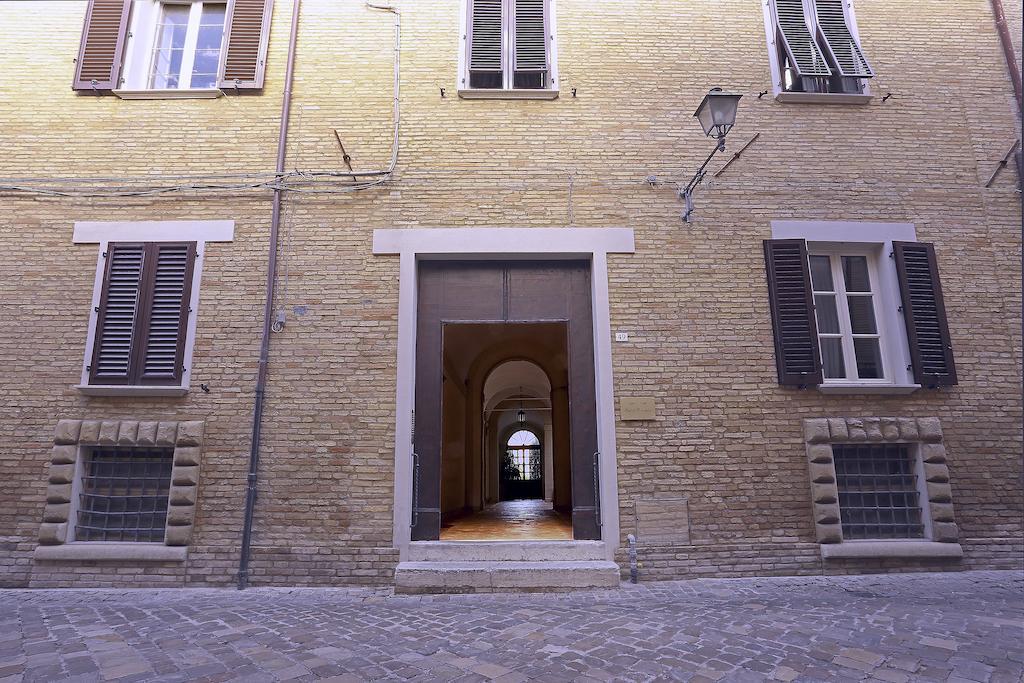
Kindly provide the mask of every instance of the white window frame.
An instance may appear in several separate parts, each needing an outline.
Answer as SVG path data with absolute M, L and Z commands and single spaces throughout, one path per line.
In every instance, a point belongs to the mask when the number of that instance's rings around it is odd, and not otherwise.
M 794 103 L 865 104 L 873 99 L 870 83 L 870 79 L 863 79 L 863 93 L 822 93 L 788 92 L 783 87 L 783 75 L 780 60 L 780 47 L 777 40 L 775 22 L 773 17 L 772 0 L 762 0 L 762 5 L 767 48 L 768 52 L 773 97 L 779 102 Z M 861 42 L 852 0 L 844 0 L 843 5 L 845 17 L 851 33 L 857 41 Z M 813 35 L 817 35 L 816 16 L 813 10 L 813 0 L 803 0 L 809 29 Z
M 879 284 L 878 249 L 859 245 L 849 247 L 812 242 L 808 244 L 808 257 L 821 256 L 828 257 L 834 290 L 830 294 L 835 297 L 839 328 L 838 335 L 827 334 L 840 337 L 843 352 L 844 366 L 847 377 L 843 378 L 822 379 L 827 383 L 843 383 L 854 382 L 868 384 L 891 384 L 893 352 L 888 348 L 892 340 L 886 328 L 881 308 L 881 300 L 888 297 L 889 292 L 881 292 Z M 853 332 L 842 265 L 842 256 L 857 256 L 866 258 L 871 292 L 855 292 L 854 296 L 871 296 L 876 329 L 876 335 L 857 335 L 855 336 L 878 337 L 882 368 L 882 378 L 858 378 Z M 818 329 L 819 345 L 823 333 Z M 812 287 L 812 294 L 816 296 L 819 292 Z
M 233 241 L 234 221 L 157 221 L 153 222 L 79 222 L 75 224 L 73 242 L 77 244 L 99 243 L 99 247 L 80 382 L 75 387 L 81 394 L 107 396 L 182 396 L 189 390 L 193 358 L 193 352 L 198 314 L 202 267 L 205 258 L 206 242 Z M 106 260 L 103 256 L 110 242 L 196 242 L 196 255 L 192 276 L 189 306 L 191 310 L 187 323 L 183 363 L 184 367 L 179 385 L 112 385 L 90 384 L 89 367 L 92 361 L 98 321 L 98 314 L 106 271 Z
M 503 46 L 502 53 L 503 75 L 504 88 L 470 88 L 468 50 L 469 52 L 470 0 L 461 0 L 460 4 L 459 27 L 458 68 L 456 90 L 460 97 L 466 99 L 554 99 L 558 97 L 560 88 L 558 66 L 556 1 L 547 0 L 548 49 L 549 63 L 548 87 L 541 89 L 517 89 L 512 87 L 512 72 L 514 68 L 510 58 L 514 51 L 512 43 L 514 32 L 507 26 L 503 27 Z M 505 16 L 507 22 L 513 22 L 514 13 L 506 7 Z M 507 6 L 512 4 L 513 0 L 503 0 Z
M 202 14 L 203 0 L 133 0 L 125 56 L 125 65 L 121 83 L 115 94 L 130 97 L 134 93 L 150 93 L 177 94 L 181 96 L 217 96 L 222 93 L 218 87 L 192 88 L 190 84 L 197 42 L 199 22 Z M 165 5 L 190 5 L 189 21 L 185 40 L 181 70 L 182 80 L 188 75 L 189 87 L 169 88 L 151 88 L 152 69 L 157 37 L 157 27 Z M 222 39 L 218 69 L 220 74 L 226 53 L 224 40 L 227 34 L 226 27 Z M 204 0 L 209 4 L 227 4 L 227 0 Z
M 807 243 L 808 255 L 867 255 L 877 327 L 879 333 L 884 379 L 824 379 L 817 388 L 821 393 L 854 394 L 907 394 L 922 388 L 914 381 L 905 322 L 902 316 L 902 297 L 894 259 L 890 257 L 893 241 L 917 241 L 913 224 L 894 223 L 821 221 L 771 221 L 772 239 L 804 239 Z M 842 330 L 845 300 L 840 308 L 837 303 Z M 849 326 L 849 317 L 847 312 L 845 325 Z

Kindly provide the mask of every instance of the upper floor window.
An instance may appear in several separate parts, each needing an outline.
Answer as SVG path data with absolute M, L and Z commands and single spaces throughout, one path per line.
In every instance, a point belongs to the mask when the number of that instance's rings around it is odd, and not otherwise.
M 886 371 L 882 350 L 883 339 L 876 309 L 878 304 L 876 267 L 870 253 L 835 252 L 810 254 L 810 271 L 824 380 L 885 380 Z
M 162 93 L 169 97 L 218 97 L 221 90 L 228 93 L 258 90 L 263 87 L 272 0 L 94 0 L 90 0 L 86 13 L 72 89 L 94 93 L 113 92 L 123 97 L 155 97 Z
M 460 91 L 557 91 L 557 79 L 554 51 L 554 19 L 550 0 L 466 0 L 465 29 L 463 36 L 464 48 L 461 61 Z
M 851 0 L 766 0 L 766 18 L 775 93 L 849 94 L 857 95 L 866 93 L 865 79 L 873 78 L 874 74 L 858 40 Z
M 151 242 L 147 243 L 109 243 L 101 256 L 103 277 L 91 340 L 92 349 L 88 367 L 88 385 L 149 385 L 178 386 L 182 383 L 196 252 L 196 242 Z
M 190 88 L 216 88 L 224 34 L 225 4 L 208 2 L 161 2 L 159 6 L 159 16 L 151 49 L 136 53 L 141 57 L 147 52 L 151 52 L 149 71 L 149 87 L 155 89 Z

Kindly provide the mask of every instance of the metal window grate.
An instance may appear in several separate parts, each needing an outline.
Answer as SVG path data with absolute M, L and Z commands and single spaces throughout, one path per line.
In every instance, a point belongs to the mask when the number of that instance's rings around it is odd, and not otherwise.
M 843 536 L 845 540 L 870 539 L 923 538 L 922 510 L 920 506 L 914 462 L 909 446 L 902 444 L 868 445 L 837 445 L 833 446 Z
M 539 446 L 524 446 L 508 447 L 507 456 L 514 471 L 513 478 L 520 481 L 533 481 L 542 479 L 541 450 Z
M 88 452 L 85 457 L 75 539 L 83 541 L 119 541 L 162 542 L 164 538 L 173 455 L 173 449 L 119 448 L 98 447 Z

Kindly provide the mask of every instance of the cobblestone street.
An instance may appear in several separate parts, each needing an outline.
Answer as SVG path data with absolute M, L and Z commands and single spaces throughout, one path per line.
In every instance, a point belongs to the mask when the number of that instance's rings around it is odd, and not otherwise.
M 1017 571 L 949 574 L 743 579 L 641 584 L 601 593 L 403 597 L 381 590 L 318 589 L 186 590 L 16 590 L 0 592 L 0 682 L 69 680 L 258 681 L 329 679 L 339 681 L 398 679 L 422 681 L 567 681 L 571 680 L 790 681 L 1021 681 L 1024 664 L 1024 577 Z

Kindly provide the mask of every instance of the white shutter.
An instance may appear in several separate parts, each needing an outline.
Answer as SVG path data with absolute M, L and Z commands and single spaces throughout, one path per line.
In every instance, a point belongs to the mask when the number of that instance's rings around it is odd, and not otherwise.
M 502 71 L 502 31 L 503 23 L 502 0 L 471 0 L 469 63 L 470 70 L 495 71 Z
M 815 0 L 818 27 L 823 43 L 836 64 L 841 75 L 846 77 L 869 78 L 873 77 L 874 73 L 864 55 L 861 47 L 850 30 L 843 7 L 844 0 Z
M 514 36 L 515 54 L 514 67 L 516 71 L 548 71 L 546 16 L 545 15 L 547 0 L 514 0 Z
M 774 0 L 773 5 L 778 38 L 783 43 L 797 77 L 818 76 L 832 76 L 832 71 L 816 39 L 809 29 L 807 18 L 805 14 L 803 0 Z

